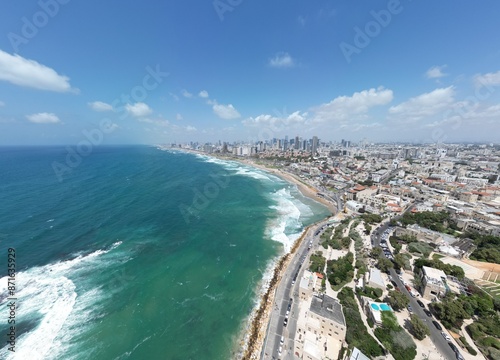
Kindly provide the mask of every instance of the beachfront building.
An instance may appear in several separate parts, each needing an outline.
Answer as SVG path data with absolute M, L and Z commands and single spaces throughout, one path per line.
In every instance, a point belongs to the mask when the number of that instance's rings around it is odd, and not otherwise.
M 429 267 L 423 266 L 421 271 L 422 287 L 421 291 L 422 297 L 428 300 L 433 300 L 434 298 L 444 296 L 446 293 L 446 286 L 445 281 L 447 277 L 445 273 L 441 270 Z
M 326 295 L 312 297 L 309 309 L 299 316 L 297 323 L 297 330 L 295 335 L 294 348 L 294 353 L 298 358 L 308 360 L 337 359 L 346 335 L 346 326 L 341 304 L 335 299 Z
M 316 293 L 321 289 L 321 283 L 323 278 L 323 274 L 310 272 L 312 271 L 305 270 L 303 275 L 300 280 L 299 289 L 299 293 L 300 299 L 306 301 L 312 297 Z

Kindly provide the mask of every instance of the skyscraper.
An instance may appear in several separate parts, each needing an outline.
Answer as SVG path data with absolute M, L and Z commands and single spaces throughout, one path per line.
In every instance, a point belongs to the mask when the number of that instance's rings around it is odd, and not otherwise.
M 315 155 L 317 151 L 318 147 L 319 141 L 317 136 L 313 136 L 312 140 L 312 144 L 311 151 L 313 155 Z

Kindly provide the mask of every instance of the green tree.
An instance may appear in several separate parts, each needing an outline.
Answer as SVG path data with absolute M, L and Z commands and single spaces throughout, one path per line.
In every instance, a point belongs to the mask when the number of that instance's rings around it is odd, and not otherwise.
M 389 259 L 382 257 L 380 257 L 378 261 L 377 266 L 382 272 L 386 272 L 391 268 L 393 268 L 393 264 Z
M 412 314 L 410 318 L 410 323 L 412 327 L 413 334 L 417 340 L 423 340 L 426 336 L 430 335 L 430 330 L 418 316 L 414 314 Z
M 374 258 L 375 259 L 379 258 L 382 254 L 382 249 L 379 247 L 374 247 L 376 248 L 372 248 L 372 250 L 370 252 L 370 257 Z
M 394 262 L 397 268 L 404 269 L 408 268 L 407 267 L 407 260 L 404 256 L 404 255 L 399 253 L 395 255 L 394 256 Z
M 394 290 L 390 290 L 388 294 L 388 298 L 387 300 L 389 304 L 394 310 L 399 311 L 406 308 L 409 304 L 409 300 L 407 296 L 402 293 L 402 292 Z

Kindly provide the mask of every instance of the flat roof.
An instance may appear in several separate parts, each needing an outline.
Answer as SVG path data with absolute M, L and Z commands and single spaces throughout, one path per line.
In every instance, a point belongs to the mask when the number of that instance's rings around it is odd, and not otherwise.
M 382 277 L 381 272 L 379 269 L 375 268 L 371 268 L 370 271 L 370 282 L 373 282 L 383 287 L 385 287 L 385 283 Z
M 370 360 L 370 358 L 364 355 L 358 348 L 354 347 L 350 357 L 349 360 Z
M 446 279 L 448 277 L 447 276 L 444 272 L 444 271 L 437 269 L 425 266 L 422 267 L 422 268 L 426 277 L 437 280 L 441 281 L 442 278 Z
M 325 318 L 330 319 L 340 324 L 345 325 L 345 321 L 344 316 L 342 311 L 342 307 L 338 300 L 328 296 L 329 295 L 323 295 L 323 298 L 313 296 L 311 303 L 310 310 L 311 311 Z

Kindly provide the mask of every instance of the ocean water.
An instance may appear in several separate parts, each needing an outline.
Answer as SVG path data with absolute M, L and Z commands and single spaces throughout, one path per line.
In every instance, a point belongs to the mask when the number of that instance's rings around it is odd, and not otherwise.
M 330 214 L 325 207 L 302 196 L 295 187 L 268 173 L 236 163 L 187 153 L 167 151 L 145 146 L 96 148 L 59 181 L 52 167 L 54 161 L 64 164 L 67 151 L 64 147 L 46 147 L 0 148 L 0 331 L 2 338 L 1 359 L 233 359 L 241 345 L 243 334 L 276 258 L 289 248 L 305 226 Z M 7 248 L 16 248 L 16 353 L 9 351 L 6 343 L 8 330 Z

